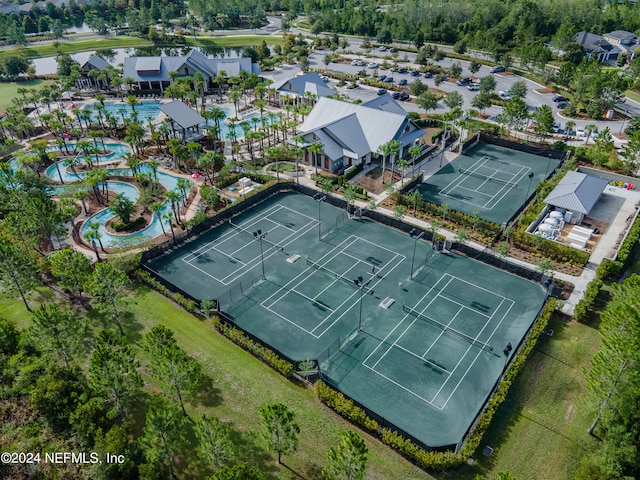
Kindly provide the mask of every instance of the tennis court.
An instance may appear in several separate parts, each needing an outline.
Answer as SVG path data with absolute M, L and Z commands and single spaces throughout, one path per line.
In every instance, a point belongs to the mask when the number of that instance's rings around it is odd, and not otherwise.
M 470 214 L 476 210 L 480 217 L 498 224 L 508 221 L 549 173 L 554 170 L 559 161 L 497 146 L 479 143 L 444 167 L 422 184 L 418 188 L 424 199 L 441 205 L 445 203 L 452 209 Z
M 462 438 L 487 399 L 512 352 L 502 352 L 509 342 L 515 349 L 535 319 L 546 298 L 541 286 L 460 255 L 434 251 L 431 244 L 367 219 L 348 219 L 344 211 L 298 193 L 280 193 L 173 251 L 151 261 L 148 266 L 160 276 L 197 298 L 218 298 L 222 309 L 238 326 L 294 360 L 317 359 L 324 379 L 392 426 L 404 431 L 426 446 L 455 446 Z

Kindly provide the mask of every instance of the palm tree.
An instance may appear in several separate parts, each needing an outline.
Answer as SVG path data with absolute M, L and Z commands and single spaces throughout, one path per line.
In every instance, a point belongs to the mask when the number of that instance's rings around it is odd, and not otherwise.
M 413 172 L 415 175 L 415 162 L 416 158 L 420 153 L 422 148 L 418 145 L 412 145 L 408 150 L 409 155 L 411 156 L 412 160 L 411 165 L 412 163 Z
M 386 142 L 378 147 L 378 153 L 382 155 L 383 156 L 382 173 L 381 182 L 384 186 L 385 181 L 384 181 L 386 165 L 386 159 L 387 155 L 389 155 L 391 151 L 392 146 L 391 148 L 390 142 Z
M 404 182 L 404 174 L 406 169 L 409 165 L 408 161 L 405 159 L 399 159 L 397 163 L 398 167 L 402 170 L 401 187 L 402 188 L 403 188 Z
M 298 169 L 299 159 L 304 153 L 304 149 L 299 146 L 305 143 L 305 138 L 301 135 L 299 135 L 292 138 L 295 145 L 295 149 L 293 149 L 293 153 L 295 158 L 295 165 L 296 183 L 299 184 Z
M 587 133 L 587 137 L 585 141 L 585 145 L 587 145 L 590 138 L 593 133 L 593 132 L 597 132 L 598 130 L 597 126 L 594 124 L 587 124 L 584 128 L 585 132 Z
M 314 163 L 315 167 L 315 172 L 317 176 L 318 173 L 318 158 L 317 156 L 323 152 L 324 146 L 320 141 L 315 141 L 310 144 L 308 148 L 308 151 L 313 154 Z
M 85 233 L 84 238 L 85 240 L 90 243 L 93 249 L 96 256 L 98 262 L 102 261 L 101 260 L 97 247 L 96 242 L 98 232 L 97 232 L 93 230 L 89 230 Z
M 149 210 L 155 215 L 157 215 L 159 221 L 164 235 L 166 236 L 167 235 L 162 220 L 163 216 L 161 211 L 162 207 L 162 202 L 154 202 L 149 205 Z
M 240 88 L 236 86 L 234 86 L 230 91 L 228 97 L 229 95 L 229 98 L 233 103 L 235 111 L 235 117 L 238 118 L 238 113 L 239 101 L 242 96 L 242 94 Z
M 94 239 L 98 240 L 99 243 L 102 251 L 105 252 L 104 246 L 103 245 L 101 241 L 101 236 L 102 236 L 99 230 L 100 224 L 98 221 L 94 221 L 89 223 L 89 227 L 90 231 L 94 231 L 95 232 Z
M 161 217 L 169 224 L 172 236 L 172 238 L 174 245 L 176 244 L 175 231 L 174 233 L 173 221 L 174 215 L 172 211 L 167 211 L 163 213 L 162 213 Z

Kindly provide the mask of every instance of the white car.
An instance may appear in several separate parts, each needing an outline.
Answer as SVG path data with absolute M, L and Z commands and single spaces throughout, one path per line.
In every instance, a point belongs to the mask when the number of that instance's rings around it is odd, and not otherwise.
M 511 95 L 509 91 L 499 91 L 498 95 L 504 100 L 509 100 L 511 99 Z
M 375 69 L 379 68 L 379 65 L 377 63 L 373 62 L 370 63 L 366 66 L 371 69 Z
M 586 137 L 586 133 L 584 129 L 582 128 L 577 128 L 576 131 L 576 136 L 579 137 Z
M 472 83 L 468 85 L 467 88 L 469 91 L 478 91 L 480 87 L 480 85 L 475 83 Z

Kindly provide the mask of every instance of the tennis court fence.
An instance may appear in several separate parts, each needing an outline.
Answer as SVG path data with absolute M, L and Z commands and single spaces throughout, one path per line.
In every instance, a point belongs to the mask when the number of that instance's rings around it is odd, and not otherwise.
M 412 308 L 404 304 L 402 307 L 404 312 L 408 313 L 418 319 L 438 327 L 444 332 L 461 339 L 476 347 L 489 352 L 493 352 L 493 347 L 486 343 L 480 341 L 464 333 L 450 327 L 436 320 L 431 318 Z

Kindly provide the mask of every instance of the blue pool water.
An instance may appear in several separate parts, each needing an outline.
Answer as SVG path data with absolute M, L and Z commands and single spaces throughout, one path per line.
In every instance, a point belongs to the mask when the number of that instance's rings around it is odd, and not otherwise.
M 139 101 L 141 102 L 135 105 L 135 110 L 139 121 L 146 122 L 147 117 L 152 117 L 155 121 L 160 113 L 159 106 L 162 103 L 159 101 Z M 133 110 L 132 106 L 126 103 L 120 102 L 104 102 L 104 111 L 122 120 L 122 115 L 120 110 L 124 110 L 124 114 L 126 118 L 130 118 Z M 84 109 L 92 111 L 92 120 L 97 120 L 97 115 L 94 106 L 97 102 L 91 105 L 89 105 Z

